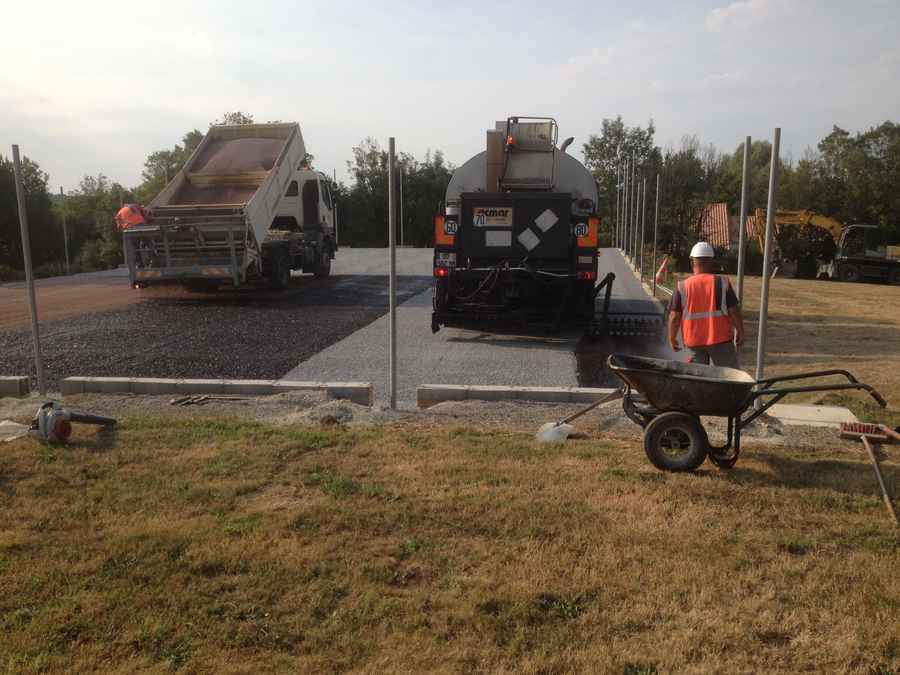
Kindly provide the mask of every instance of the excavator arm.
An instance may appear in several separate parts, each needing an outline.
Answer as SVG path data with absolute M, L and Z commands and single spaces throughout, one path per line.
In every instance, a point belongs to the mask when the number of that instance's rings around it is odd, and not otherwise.
M 808 210 L 797 210 L 777 209 L 774 221 L 776 235 L 780 232 L 781 227 L 789 227 L 811 225 L 825 229 L 832 237 L 837 245 L 839 241 L 844 228 L 841 222 L 833 218 Z M 753 222 L 754 234 L 760 243 L 760 250 L 764 250 L 765 240 L 765 230 L 766 212 L 761 209 L 756 209 Z

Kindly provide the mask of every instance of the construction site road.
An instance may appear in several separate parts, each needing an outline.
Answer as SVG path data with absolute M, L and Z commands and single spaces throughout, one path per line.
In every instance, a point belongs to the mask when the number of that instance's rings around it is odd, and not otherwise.
M 76 375 L 131 377 L 350 380 L 374 382 L 378 402 L 386 401 L 388 361 L 388 252 L 383 249 L 340 249 L 328 280 L 299 275 L 287 291 L 248 290 L 196 295 L 175 287 L 132 290 L 125 269 L 44 280 L 37 282 L 42 346 L 51 389 L 63 378 Z M 551 335 L 498 334 L 474 330 L 447 329 L 431 334 L 431 249 L 397 249 L 398 281 L 399 402 L 413 405 L 416 385 L 427 383 L 542 386 L 614 386 L 619 383 L 605 368 L 606 357 L 615 351 L 668 356 L 662 340 L 621 337 L 590 341 L 577 330 Z M 23 283 L 0 286 L 0 302 L 20 317 L 0 327 L 0 374 L 34 374 L 26 295 Z M 603 249 L 599 258 L 600 277 L 611 271 L 617 275 L 613 295 L 612 311 L 659 311 L 616 249 Z
M 287 291 L 245 290 L 195 295 L 175 286 L 135 290 L 130 288 L 125 269 L 37 281 L 36 286 L 45 368 L 51 389 L 55 389 L 59 380 L 69 376 L 279 378 L 297 364 L 382 316 L 388 309 L 388 255 L 385 249 L 340 249 L 334 261 L 331 277 L 322 280 L 306 275 L 296 277 Z M 0 286 L 0 374 L 34 374 L 25 285 L 18 283 Z M 431 249 L 398 249 L 398 299 L 404 300 L 431 287 Z
M 412 406 L 416 399 L 416 385 L 424 384 L 531 386 L 617 386 L 621 383 L 606 369 L 606 357 L 615 351 L 662 356 L 670 354 L 661 338 L 611 337 L 595 340 L 584 338 L 582 330 L 566 331 L 556 335 L 500 334 L 475 330 L 444 328 L 434 335 L 431 331 L 432 292 L 428 289 L 398 307 L 398 402 L 404 406 Z M 384 402 L 388 395 L 388 315 L 383 317 L 317 354 L 288 373 L 287 379 L 310 380 L 343 379 L 348 371 L 355 380 L 371 381 L 374 385 L 376 400 Z M 599 278 L 610 272 L 616 273 L 611 310 L 662 314 L 660 307 L 645 291 L 617 249 L 603 249 L 599 257 Z

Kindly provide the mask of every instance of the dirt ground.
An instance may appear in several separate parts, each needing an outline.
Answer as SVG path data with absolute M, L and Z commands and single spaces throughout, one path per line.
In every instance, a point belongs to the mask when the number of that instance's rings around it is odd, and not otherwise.
M 149 298 L 176 297 L 186 294 L 183 290 L 175 286 L 136 291 L 129 286 L 127 279 L 120 277 L 100 277 L 92 275 L 74 275 L 65 279 L 57 278 L 36 281 L 36 300 L 42 323 L 93 313 L 98 313 L 142 302 Z M 30 329 L 30 321 L 26 288 L 23 283 L 0 285 L 0 332 Z
M 391 410 L 381 406 L 365 407 L 348 401 L 329 399 L 320 392 L 290 392 L 273 396 L 251 397 L 241 400 L 212 400 L 199 405 L 182 406 L 172 405 L 173 396 L 145 396 L 125 394 L 89 394 L 70 396 L 60 400 L 63 405 L 72 409 L 115 417 L 161 416 L 175 419 L 198 418 L 223 418 L 261 422 L 279 425 L 305 425 L 388 426 L 422 430 L 442 428 L 484 429 L 532 434 L 545 422 L 559 420 L 583 408 L 583 404 L 563 404 L 477 401 L 445 402 L 426 409 Z M 776 419 L 766 416 L 743 431 L 744 449 L 788 447 L 797 450 L 844 451 L 857 456 L 861 451 L 859 444 L 839 438 L 836 429 L 783 424 Z M 619 402 L 612 402 L 583 416 L 573 423 L 577 431 L 596 439 L 608 438 L 633 443 L 640 453 L 641 429 L 624 415 Z M 27 424 L 41 401 L 33 396 L 26 399 L 0 398 L 0 418 Z M 723 442 L 726 432 L 724 419 L 704 418 L 704 424 L 713 443 Z M 888 449 L 887 456 L 900 459 L 900 446 L 896 451 Z

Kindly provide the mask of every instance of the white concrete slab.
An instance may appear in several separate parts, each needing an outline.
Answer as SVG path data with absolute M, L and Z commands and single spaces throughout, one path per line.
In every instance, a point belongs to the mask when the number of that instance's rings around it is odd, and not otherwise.
M 830 406 L 795 404 L 775 404 L 768 411 L 769 415 L 779 420 L 784 424 L 821 427 L 830 427 L 839 428 L 841 423 L 848 422 L 859 422 L 858 418 L 847 408 L 838 406 Z

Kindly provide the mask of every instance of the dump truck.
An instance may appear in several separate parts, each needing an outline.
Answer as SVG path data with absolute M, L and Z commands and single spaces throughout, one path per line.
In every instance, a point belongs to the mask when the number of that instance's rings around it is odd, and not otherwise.
M 320 277 L 328 276 L 336 248 L 333 198 L 326 177 L 308 167 L 306 148 L 298 123 L 275 123 L 271 124 L 213 125 L 183 167 L 149 204 L 147 222 L 127 228 L 123 233 L 126 262 L 132 284 L 136 287 L 173 282 L 204 289 L 217 287 L 262 284 L 281 290 L 290 283 L 292 271 L 308 272 Z
M 558 123 L 551 117 L 517 117 L 502 120 L 486 133 L 486 149 L 471 157 L 454 172 L 448 184 L 443 211 L 435 216 L 433 273 L 434 283 L 432 330 L 436 333 L 442 326 L 469 327 L 491 323 L 507 326 L 542 324 L 557 329 L 568 317 L 592 321 L 597 290 L 598 210 L 598 187 L 591 173 L 580 161 L 565 153 L 573 138 L 558 145 Z

